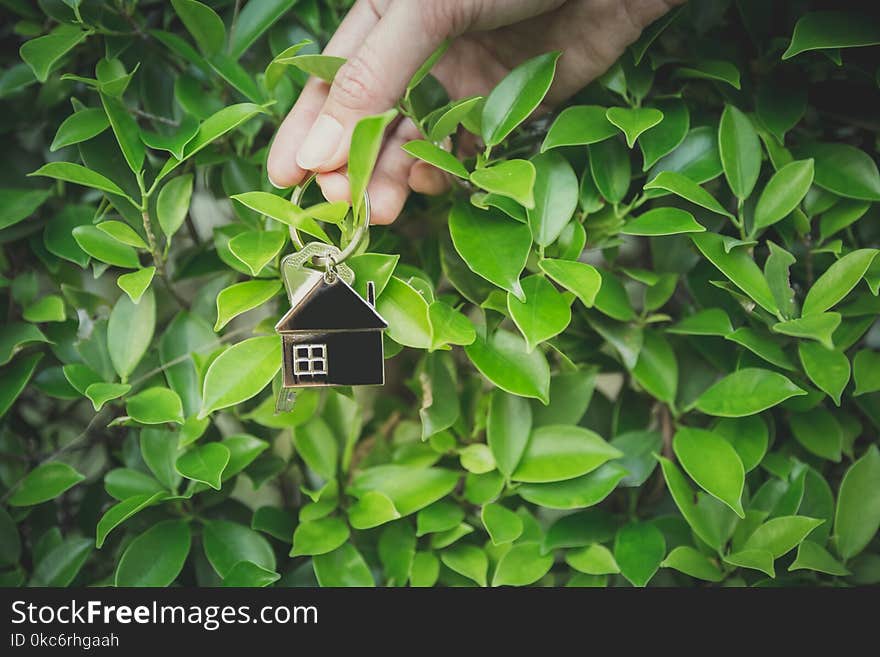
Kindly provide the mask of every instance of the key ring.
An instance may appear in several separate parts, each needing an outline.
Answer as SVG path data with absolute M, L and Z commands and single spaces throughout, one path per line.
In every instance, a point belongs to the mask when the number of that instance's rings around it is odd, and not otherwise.
M 348 244 L 336 256 L 326 255 L 317 255 L 312 258 L 312 263 L 317 267 L 335 267 L 339 265 L 356 251 L 366 234 L 370 221 L 371 211 L 369 194 L 364 189 L 363 198 L 363 221 L 357 227 Z M 305 192 L 315 179 L 317 174 L 312 172 L 307 179 L 294 188 L 291 197 L 291 202 L 298 206 Z M 295 227 L 290 225 L 289 230 L 292 242 L 298 250 L 302 250 L 306 246 Z M 355 222 L 357 222 L 357 216 L 355 216 Z

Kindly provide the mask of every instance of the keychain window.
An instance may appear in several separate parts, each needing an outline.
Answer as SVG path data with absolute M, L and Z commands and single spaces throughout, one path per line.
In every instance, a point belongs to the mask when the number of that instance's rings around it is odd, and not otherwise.
M 327 350 L 325 344 L 304 344 L 302 345 L 296 345 L 294 349 L 294 374 L 300 376 L 327 375 Z

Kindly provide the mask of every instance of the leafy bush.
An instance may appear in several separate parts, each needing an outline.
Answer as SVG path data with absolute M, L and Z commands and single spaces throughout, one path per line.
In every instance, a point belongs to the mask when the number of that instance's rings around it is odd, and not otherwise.
M 372 229 L 369 250 L 350 259 L 359 287 L 374 279 L 387 320 L 385 388 L 301 391 L 291 411 L 274 414 L 281 351 L 272 325 L 287 308 L 277 268 L 290 223 L 318 232 L 317 210 L 296 208 L 266 182 L 266 145 L 310 73 L 331 77 L 338 64 L 301 40 L 326 41 L 346 8 L 328 1 L 195 2 L 5 1 L 4 38 L 21 43 L 20 59 L 4 49 L 1 83 L 5 160 L 0 267 L 6 318 L 0 330 L 0 483 L 0 578 L 3 584 L 238 585 L 678 585 L 855 584 L 880 582 L 880 372 L 877 129 L 877 18 L 846 11 L 815 13 L 802 2 L 694 1 L 653 25 L 611 70 L 556 115 L 522 126 L 552 80 L 557 53 L 537 57 L 516 70 L 489 97 L 450 102 L 430 75 L 416 85 L 398 110 L 417 119 L 426 135 L 406 150 L 448 171 L 458 184 L 439 199 L 414 198 L 395 226 Z M 490 145 L 476 157 L 457 159 L 437 146 L 462 125 Z M 364 153 L 377 141 L 390 115 L 361 124 Z M 359 158 L 363 183 L 372 162 Z

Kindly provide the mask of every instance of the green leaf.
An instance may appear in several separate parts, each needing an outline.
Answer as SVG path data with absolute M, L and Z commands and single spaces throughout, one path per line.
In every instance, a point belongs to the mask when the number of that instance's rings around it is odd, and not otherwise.
M 44 176 L 93 188 L 113 194 L 125 196 L 123 190 L 108 178 L 79 164 L 67 162 L 49 162 L 28 176 Z
M 700 395 L 694 406 L 702 412 L 711 415 L 725 417 L 740 417 L 755 414 L 772 407 L 792 397 L 808 394 L 782 375 L 773 371 L 756 368 L 744 368 L 726 376 Z
M 648 236 L 669 235 L 687 233 L 704 232 L 706 228 L 696 221 L 692 214 L 682 209 L 671 207 L 661 207 L 650 210 L 627 222 L 620 231 L 623 234 Z
M 782 56 L 783 61 L 806 51 L 823 49 L 867 46 L 880 44 L 880 28 L 868 17 L 852 12 L 821 11 L 807 13 L 801 16 L 795 26 L 790 44 Z
M 836 233 L 850 226 L 864 215 L 871 206 L 871 202 L 865 201 L 843 199 L 836 203 L 829 209 L 823 213 L 820 219 L 820 230 L 819 241 L 824 242 L 830 237 Z
M 432 331 L 431 350 L 437 349 L 452 344 L 465 346 L 473 343 L 476 338 L 476 334 L 473 324 L 463 313 L 440 301 L 435 301 L 429 305 L 428 316 Z
M 159 424 L 169 422 L 182 424 L 184 419 L 182 403 L 179 396 L 173 391 L 165 387 L 158 386 L 147 389 L 129 398 L 126 403 L 126 411 L 133 420 L 143 424 Z
M 826 312 L 796 319 L 779 322 L 771 327 L 774 332 L 790 336 L 815 340 L 822 344 L 826 349 L 834 349 L 832 337 L 834 332 L 841 323 L 841 317 L 839 313 L 831 312 Z
M 160 492 L 159 493 L 136 495 L 120 502 L 112 506 L 106 511 L 97 524 L 95 547 L 101 548 L 110 532 L 137 513 L 166 497 L 166 493 Z
M 670 192 L 693 203 L 723 216 L 733 218 L 732 214 L 723 208 L 719 202 L 707 191 L 685 175 L 674 171 L 661 171 L 654 179 L 644 185 L 644 189 L 658 189 Z
M 55 28 L 50 34 L 29 40 L 21 46 L 19 53 L 22 59 L 32 70 L 39 83 L 44 83 L 55 64 L 67 53 L 86 38 L 91 33 L 72 25 L 62 24 Z
M 654 108 L 634 108 L 612 107 L 607 110 L 606 115 L 609 122 L 618 127 L 624 134 L 629 148 L 633 148 L 636 140 L 641 134 L 660 123 L 664 117 L 663 112 Z
M 181 438 L 177 432 L 163 428 L 153 428 L 141 429 L 139 442 L 141 456 L 147 466 L 156 478 L 170 491 L 175 491 L 180 481 L 180 477 L 175 468 L 175 464 L 180 451 L 179 446 Z
M 374 587 L 375 583 L 369 568 L 358 550 L 350 543 L 346 543 L 332 552 L 314 557 L 313 566 L 318 583 L 323 587 Z M 414 561 L 413 570 L 417 570 Z
M 388 585 L 401 586 L 405 585 L 410 576 L 415 559 L 416 537 L 410 525 L 405 522 L 391 524 L 381 532 L 378 543 L 378 553 L 384 569 Z
M 739 455 L 746 473 L 752 470 L 759 465 L 766 453 L 769 442 L 769 434 L 767 426 L 759 415 L 740 418 L 727 418 L 719 420 L 712 429 L 714 433 L 722 437 L 730 443 Z
M 411 155 L 451 174 L 467 180 L 469 176 L 469 172 L 461 162 L 451 153 L 428 141 L 422 140 L 414 140 L 403 145 L 402 149 Z
M 127 384 L 96 382 L 87 386 L 83 393 L 92 403 L 96 412 L 101 410 L 105 403 L 123 396 L 132 388 Z
M 805 539 L 798 547 L 797 555 L 795 560 L 788 568 L 789 572 L 797 570 L 810 570 L 840 577 L 852 574 L 825 549 L 819 544 Z
M 355 476 L 350 489 L 353 495 L 360 496 L 369 491 L 378 491 L 389 497 L 401 516 L 409 515 L 444 497 L 454 489 L 458 481 L 460 473 L 440 468 L 420 468 L 409 466 L 388 464 L 372 467 L 361 471 Z
M 773 554 L 767 550 L 744 550 L 726 555 L 723 558 L 726 563 L 736 566 L 748 568 L 760 571 L 771 577 L 775 577 L 774 560 Z
M 519 538 L 523 531 L 523 521 L 517 514 L 498 503 L 483 505 L 481 512 L 481 519 L 494 545 L 499 545 L 512 542 Z
M 662 171 L 670 171 L 679 173 L 699 184 L 713 179 L 721 174 L 723 169 L 718 150 L 718 140 L 716 132 L 711 126 L 700 126 L 690 130 L 683 141 L 671 152 L 659 160 L 651 169 L 648 175 L 649 180 L 655 177 Z
M 761 193 L 756 206 L 753 222 L 753 230 L 757 230 L 771 226 L 789 215 L 800 203 L 806 195 L 813 181 L 814 171 L 814 162 L 810 159 L 793 161 L 780 168 L 771 178 Z
M 720 552 L 723 544 L 728 539 L 723 526 L 727 521 L 724 516 L 728 514 L 731 519 L 735 519 L 735 515 L 726 505 L 712 497 L 701 493 L 695 493 L 684 475 L 672 461 L 658 456 L 666 483 L 667 487 L 683 517 L 696 535 L 714 549 Z
M 760 306 L 774 315 L 779 312 L 772 292 L 760 269 L 744 249 L 736 249 L 728 253 L 724 247 L 724 240 L 720 234 L 708 233 L 692 234 L 690 238 L 706 258 L 730 280 Z
M 184 156 L 181 160 L 172 156 L 165 164 L 157 175 L 157 179 L 163 178 L 183 162 L 191 157 L 222 136 L 258 114 L 266 112 L 261 106 L 251 103 L 241 103 L 222 108 L 202 122 L 195 138 L 188 142 L 184 150 Z
M 428 137 L 432 142 L 437 143 L 441 142 L 447 137 L 454 133 L 460 123 L 485 100 L 483 96 L 475 96 L 451 102 L 436 114 L 432 112 L 428 121 L 429 128 Z
M 126 295 L 120 296 L 111 312 L 107 328 L 107 343 L 110 359 L 114 368 L 124 383 L 135 369 L 151 344 L 156 320 L 156 303 L 152 290 L 147 290 L 137 305 Z
M 62 148 L 88 140 L 100 134 L 110 126 L 106 112 L 99 108 L 85 108 L 67 117 L 60 125 L 50 146 L 50 152 L 54 152 Z
M 498 468 L 508 479 L 516 468 L 525 450 L 531 430 L 532 420 L 531 407 L 525 399 L 496 390 L 492 395 L 489 407 L 486 431 L 488 444 L 494 456 Z
M 533 208 L 535 204 L 534 193 L 536 174 L 535 166 L 529 160 L 515 159 L 503 161 L 486 168 L 478 168 L 470 174 L 470 181 L 474 184 L 489 192 L 512 199 L 526 208 Z
M 643 155 L 643 171 L 647 171 L 662 157 L 668 154 L 681 144 L 687 135 L 690 127 L 690 114 L 687 106 L 679 97 L 657 101 L 657 107 L 663 114 L 663 119 L 660 123 L 644 132 L 639 138 L 639 145 Z
M 476 443 L 467 446 L 459 450 L 459 455 L 461 466 L 469 472 L 477 474 L 483 474 L 495 470 L 496 465 L 492 453 L 487 445 L 480 443 Z
M 338 445 L 331 429 L 320 417 L 316 417 L 294 430 L 294 443 L 300 455 L 311 470 L 325 479 L 331 479 L 335 476 L 338 462 Z
M 293 535 L 293 545 L 290 553 L 291 557 L 309 555 L 307 556 L 325 554 L 337 549 L 347 541 L 350 535 L 350 530 L 347 524 L 340 518 L 331 516 L 319 519 L 303 522 L 298 525 Z
M 505 552 L 496 566 L 492 581 L 492 586 L 527 586 L 539 580 L 549 571 L 553 564 L 553 553 L 542 554 L 540 543 L 526 542 L 515 545 Z
M 225 445 L 215 442 L 197 446 L 179 456 L 175 465 L 177 472 L 188 479 L 206 484 L 216 490 L 220 490 L 223 471 L 230 459 L 230 451 Z
M 487 574 L 489 563 L 488 558 L 483 550 L 471 545 L 458 545 L 442 552 L 440 558 L 445 565 L 455 572 L 474 581 L 481 586 L 487 586 Z
M 58 497 L 86 477 L 64 462 L 52 461 L 38 466 L 31 471 L 23 478 L 7 501 L 10 506 L 32 506 Z
M 138 304 L 143 295 L 149 287 L 153 279 L 156 269 L 153 265 L 141 269 L 137 271 L 121 275 L 117 279 L 117 286 L 125 292 L 134 304 Z
M 575 478 L 594 470 L 607 461 L 622 456 L 622 452 L 611 446 L 600 436 L 594 432 L 581 427 L 568 425 L 550 425 L 537 428 L 533 431 L 519 464 L 511 476 L 512 480 L 530 483 L 542 483 L 559 481 Z
M 195 138 L 199 130 L 199 122 L 194 116 L 187 114 L 182 118 L 178 127 L 171 134 L 164 134 L 141 130 L 140 138 L 146 146 L 158 150 L 166 151 L 178 159 L 183 159 L 186 145 Z
M 841 300 L 855 287 L 865 274 L 876 256 L 880 251 L 876 249 L 858 249 L 847 254 L 832 264 L 816 281 L 808 292 L 804 300 L 802 312 L 804 316 L 821 313 L 832 307 Z
M 672 568 L 689 576 L 706 581 L 719 582 L 723 580 L 724 576 L 717 564 L 692 546 L 681 545 L 674 548 L 661 563 L 661 567 Z
M 84 252 L 97 259 L 110 265 L 126 268 L 139 269 L 140 263 L 137 253 L 134 248 L 121 242 L 95 226 L 84 225 L 75 227 L 72 234 L 77 243 Z
M 438 354 L 433 354 L 426 357 L 423 371 L 419 378 L 422 391 L 422 405 L 419 410 L 419 415 L 422 422 L 421 438 L 424 440 L 452 426 L 460 418 L 460 404 L 451 362 Z
M 740 70 L 733 64 L 726 61 L 706 59 L 702 59 L 690 62 L 688 66 L 677 69 L 676 74 L 678 77 L 695 79 L 703 79 L 724 82 L 730 85 L 736 89 L 740 89 Z
M 156 207 L 156 215 L 160 226 L 166 237 L 171 238 L 182 225 L 188 213 L 193 189 L 193 174 L 186 174 L 176 177 L 167 183 L 161 190 L 158 195 Z
M 565 556 L 566 563 L 578 572 L 591 575 L 619 574 L 620 569 L 611 551 L 600 543 L 593 543 L 582 548 L 567 552 Z
M 616 463 L 607 463 L 592 471 L 579 477 L 551 483 L 525 484 L 519 486 L 516 491 L 523 499 L 543 507 L 566 510 L 590 507 L 600 502 L 610 495 L 621 481 L 629 472 Z
M 836 462 L 840 462 L 843 436 L 841 428 L 834 416 L 822 407 L 817 407 L 800 413 L 794 414 L 788 419 L 792 432 L 799 443 L 809 452 L 821 458 Z
M 653 331 L 645 331 L 643 343 L 635 366 L 632 370 L 632 374 L 641 386 L 654 397 L 674 407 L 677 391 L 679 370 L 675 354 L 668 342 L 660 333 Z
M 444 501 L 439 501 L 428 506 L 419 511 L 417 515 L 417 527 L 415 537 L 421 537 L 433 533 L 439 533 L 449 531 L 461 524 L 464 518 L 464 512 L 462 508 L 452 503 Z
M 92 552 L 92 541 L 87 538 L 68 537 L 47 551 L 39 561 L 34 569 L 29 585 L 33 587 L 66 587 L 72 583 Z
M 880 528 L 880 464 L 880 453 L 876 445 L 870 445 L 862 457 L 849 467 L 840 485 L 834 519 L 834 538 L 838 554 L 846 560 L 850 559 L 864 550 Z
M 293 66 L 301 70 L 307 74 L 321 79 L 331 84 L 340 67 L 346 62 L 346 58 L 320 54 L 304 54 L 285 58 L 276 59 L 275 61 L 279 63 Z
M 179 17 L 195 40 L 201 52 L 207 56 L 215 54 L 222 50 L 226 41 L 226 31 L 223 21 L 212 8 L 195 0 L 172 0 L 172 6 Z
M 812 530 L 824 521 L 803 516 L 791 515 L 773 518 L 758 527 L 751 535 L 743 546 L 743 550 L 767 550 L 774 558 L 779 558 L 801 543 Z
M 534 186 L 534 206 L 529 208 L 527 214 L 528 222 L 531 227 L 534 241 L 541 246 L 548 246 L 555 242 L 571 219 L 577 207 L 579 185 L 576 174 L 566 159 L 557 153 L 544 153 L 533 157 L 531 161 L 536 171 Z
M 364 194 L 366 190 L 381 148 L 383 135 L 386 128 L 396 116 L 397 111 L 392 109 L 382 114 L 366 117 L 359 120 L 352 133 L 347 174 L 349 179 L 350 195 L 354 216 L 359 216 L 362 208 Z
M 547 404 L 548 400 L 550 377 L 549 367 L 543 354 L 538 350 L 529 352 L 526 344 L 520 337 L 506 330 L 498 329 L 488 340 L 478 336 L 474 343 L 465 347 L 465 351 L 474 366 L 490 381 L 503 390 L 520 396 L 536 398 Z
M 718 136 L 720 156 L 725 176 L 732 191 L 741 200 L 749 197 L 756 183 L 761 168 L 761 147 L 759 138 L 750 119 L 741 111 L 733 105 L 726 105 L 721 117 Z
M 660 530 L 652 524 L 645 522 L 633 522 L 621 528 L 617 533 L 615 538 L 613 555 L 620 569 L 621 574 L 636 587 L 643 587 L 647 585 L 658 569 L 666 553 L 666 542 Z
M 794 292 L 791 287 L 790 278 L 790 268 L 796 261 L 793 255 L 771 241 L 767 241 L 770 253 L 765 262 L 764 269 L 764 275 L 776 303 L 780 310 L 783 317 L 790 317 L 795 314 L 796 308 L 794 297 Z
M 274 571 L 276 566 L 275 552 L 269 542 L 260 534 L 246 526 L 225 520 L 209 520 L 204 523 L 202 540 L 205 554 L 214 569 L 221 578 L 226 578 L 238 562 L 249 561 L 267 570 Z
M 185 520 L 166 520 L 156 524 L 133 540 L 123 553 L 116 569 L 114 582 L 116 586 L 165 587 L 172 584 L 183 568 L 189 553 L 191 541 L 190 527 Z
M 496 211 L 481 211 L 464 202 L 457 202 L 449 214 L 449 230 L 455 248 L 470 270 L 494 284 L 512 293 L 522 301 L 524 297 L 519 278 L 529 254 L 532 241 L 531 231 L 526 225 L 513 221 Z
M 516 67 L 494 88 L 487 98 L 482 111 L 482 134 L 485 144 L 490 147 L 500 143 L 539 106 L 551 85 L 560 53 L 554 52 L 537 56 Z
M 349 521 L 354 529 L 369 529 L 392 521 L 400 517 L 400 513 L 396 509 L 390 499 L 385 495 L 377 491 L 371 491 L 366 493 L 354 504 L 349 507 L 348 512 Z
M 768 335 L 746 326 L 742 326 L 725 337 L 725 339 L 745 347 L 764 360 L 782 369 L 792 370 L 796 369 L 790 358 L 777 341 Z
M 214 411 L 246 401 L 260 392 L 273 378 L 281 366 L 281 357 L 280 341 L 277 336 L 265 336 L 247 339 L 232 346 L 219 355 L 210 365 L 205 375 L 202 396 L 204 401 L 198 417 L 205 417 Z
M 541 146 L 541 153 L 557 147 L 568 146 L 586 145 L 602 141 L 617 134 L 617 127 L 608 120 L 605 107 L 590 105 L 568 107 L 561 111 L 550 127 Z
M 423 296 L 412 286 L 393 276 L 388 282 L 382 295 L 377 302 L 377 311 L 388 321 L 388 336 L 399 344 L 415 348 L 424 349 L 430 348 L 432 344 L 432 329 L 429 317 L 429 305 Z
M 282 17 L 295 5 L 297 0 L 264 0 L 261 2 L 247 3 L 238 15 L 234 30 L 231 34 L 229 48 L 231 57 L 238 58 L 278 20 Z
M 131 170 L 136 174 L 140 173 L 143 166 L 145 155 L 144 144 L 141 139 L 138 125 L 121 100 L 104 94 L 100 94 L 102 104 L 109 120 L 110 125 L 122 152 L 126 162 Z
M 0 230 L 16 224 L 33 215 L 36 211 L 46 200 L 50 194 L 50 190 L 20 189 L 0 189 L 0 207 L 5 208 L 0 219 Z
M 63 322 L 66 317 L 63 299 L 57 295 L 48 295 L 40 298 L 25 308 L 22 314 L 24 320 L 35 323 L 52 322 Z
M 880 390 L 880 353 L 875 352 L 867 349 L 863 349 L 856 354 L 853 360 L 853 376 L 856 386 L 854 394 L 856 396 L 873 392 Z
M 241 262 L 246 266 L 253 276 L 257 276 L 263 269 L 267 265 L 274 260 L 286 242 L 287 235 L 284 231 L 274 230 L 250 230 L 241 233 L 229 240 L 228 245 L 229 251 Z
M 814 180 L 816 185 L 842 197 L 871 201 L 880 201 L 880 173 L 874 160 L 865 152 L 848 144 L 836 143 L 813 143 L 801 149 L 800 156 L 814 158 L 815 175 Z
M 235 284 L 223 289 L 218 295 L 216 300 L 217 310 L 217 319 L 214 326 L 214 332 L 218 331 L 224 327 L 233 319 L 239 315 L 262 305 L 273 298 L 281 288 L 280 280 L 253 280 Z
M 693 428 L 681 428 L 676 432 L 673 442 L 673 448 L 678 459 L 684 469 L 698 485 L 709 493 L 729 506 L 741 518 L 745 517 L 741 499 L 743 491 L 745 473 L 743 465 L 738 454 L 730 443 L 714 432 Z
M 554 259 L 541 259 L 537 265 L 552 279 L 576 295 L 587 309 L 592 307 L 602 284 L 602 275 L 591 265 L 577 261 Z
M 104 480 L 105 488 L 110 496 L 120 501 L 139 494 L 151 494 L 165 491 L 160 483 L 149 475 L 141 471 L 128 468 L 116 468 L 106 474 Z
M 292 226 L 327 243 L 331 241 L 323 229 L 316 223 L 311 215 L 318 206 L 313 206 L 306 211 L 289 201 L 274 194 L 258 191 L 254 191 L 233 195 L 232 199 L 253 210 L 287 225 Z M 346 212 L 348 206 L 345 204 Z
M 621 202 L 629 189 L 631 176 L 630 159 L 629 153 L 623 143 L 616 139 L 611 139 L 593 144 L 588 147 L 590 171 L 597 188 L 603 197 L 610 203 L 615 204 Z
M 724 337 L 733 331 L 729 318 L 723 310 L 716 308 L 709 308 L 685 317 L 678 323 L 667 329 L 668 333 L 688 335 L 715 336 Z
M 280 574 L 248 561 L 240 561 L 234 565 L 223 579 L 222 584 L 223 587 L 233 587 L 248 588 L 267 587 L 281 578 Z
M 570 300 L 556 290 L 554 286 L 541 275 L 533 275 L 522 279 L 521 286 L 525 296 L 525 302 L 520 301 L 510 292 L 507 296 L 507 307 L 511 318 L 526 340 L 528 352 L 532 352 L 538 344 L 551 338 L 565 330 L 571 320 Z

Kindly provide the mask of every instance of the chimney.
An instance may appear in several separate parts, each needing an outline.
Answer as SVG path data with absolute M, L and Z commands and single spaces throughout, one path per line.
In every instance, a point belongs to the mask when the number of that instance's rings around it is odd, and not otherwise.
M 367 281 L 367 301 L 371 306 L 375 306 L 375 286 L 373 281 Z

